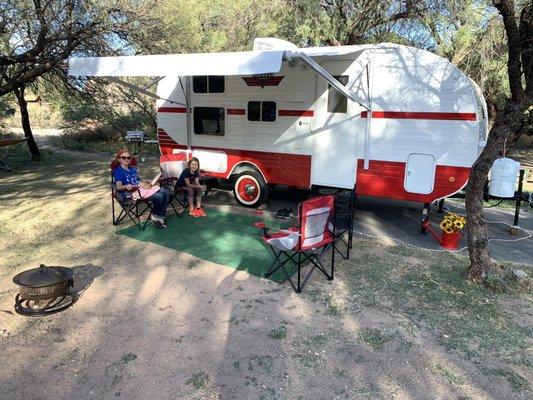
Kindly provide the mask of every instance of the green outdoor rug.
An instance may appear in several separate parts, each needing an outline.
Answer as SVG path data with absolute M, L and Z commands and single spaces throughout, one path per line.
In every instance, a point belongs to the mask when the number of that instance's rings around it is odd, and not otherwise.
M 182 218 L 174 215 L 167 218 L 168 230 L 157 229 L 153 224 L 149 223 L 144 231 L 134 226 L 119 231 L 119 233 L 141 241 L 152 242 L 162 246 L 184 252 L 205 260 L 228 266 L 237 270 L 243 270 L 260 277 L 264 276 L 273 261 L 273 254 L 260 238 L 261 230 L 253 226 L 253 222 L 264 221 L 269 228 L 276 229 L 289 226 L 288 221 L 270 220 L 266 221 L 263 216 L 242 215 L 211 208 L 205 209 L 208 214 L 208 218 L 194 218 L 185 213 Z M 285 281 L 285 275 L 281 269 L 267 279 L 277 282 Z M 291 264 L 287 269 L 292 274 L 295 269 Z

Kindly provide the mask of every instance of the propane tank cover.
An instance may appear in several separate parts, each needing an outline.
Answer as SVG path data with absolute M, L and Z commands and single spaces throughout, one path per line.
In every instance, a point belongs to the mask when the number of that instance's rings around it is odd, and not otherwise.
M 509 158 L 500 158 L 495 161 L 490 171 L 489 194 L 491 196 L 503 198 L 514 198 L 516 181 L 520 168 L 520 163 L 517 162 Z

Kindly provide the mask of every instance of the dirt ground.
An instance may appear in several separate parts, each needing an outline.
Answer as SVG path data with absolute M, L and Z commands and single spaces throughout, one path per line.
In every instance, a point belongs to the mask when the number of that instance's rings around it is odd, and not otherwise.
M 339 262 L 334 282 L 315 273 L 302 295 L 295 294 L 288 284 L 278 284 L 156 245 L 117 235 L 111 223 L 107 163 L 104 157 L 50 154 L 38 165 L 15 165 L 15 173 L 0 173 L 0 363 L 0 398 L 14 399 L 410 399 L 532 399 L 532 294 L 495 294 L 458 277 L 468 260 L 462 255 L 444 253 L 430 254 L 391 243 L 356 237 L 352 260 Z M 69 310 L 43 318 L 26 318 L 13 313 L 13 299 L 18 290 L 11 280 L 16 273 L 43 264 L 73 267 L 79 299 Z

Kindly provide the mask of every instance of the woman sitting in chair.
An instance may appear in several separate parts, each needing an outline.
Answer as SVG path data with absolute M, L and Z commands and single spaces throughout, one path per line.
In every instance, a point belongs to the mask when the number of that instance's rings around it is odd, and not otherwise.
M 206 217 L 207 215 L 201 207 L 201 199 L 207 188 L 206 186 L 199 183 L 200 174 L 199 176 L 200 164 L 198 158 L 192 157 L 190 161 L 188 161 L 188 168 L 184 169 L 181 174 L 176 185 L 176 188 L 181 189 L 187 192 L 189 208 L 189 214 L 194 217 Z
M 116 159 L 120 165 L 113 171 L 113 176 L 119 195 L 125 199 L 129 197 L 133 198 L 140 197 L 149 201 L 152 203 L 152 212 L 150 218 L 157 227 L 163 229 L 168 228 L 164 220 L 169 200 L 170 193 L 167 189 L 154 185 L 147 181 L 140 181 L 137 171 L 137 168 L 130 166 L 131 158 L 132 158 L 127 150 L 124 149 L 117 152 Z

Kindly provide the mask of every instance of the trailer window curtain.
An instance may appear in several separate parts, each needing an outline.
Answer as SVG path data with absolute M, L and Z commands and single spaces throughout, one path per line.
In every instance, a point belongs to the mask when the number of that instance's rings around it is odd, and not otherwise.
M 225 109 L 216 107 L 194 107 L 194 115 L 193 119 L 194 123 L 194 133 L 198 135 L 206 135 L 223 136 L 225 133 Z
M 224 76 L 193 76 L 193 92 L 198 94 L 199 93 L 225 93 L 225 83 Z
M 329 113 L 347 113 L 347 98 L 334 88 L 330 85 L 328 85 L 328 98 L 327 109 Z M 334 76 L 334 78 L 338 80 L 342 85 L 346 86 L 348 82 L 348 76 L 345 75 L 341 76 Z
M 248 104 L 248 110 L 247 115 L 249 121 L 256 121 L 273 122 L 276 120 L 277 110 L 276 103 L 271 101 L 249 101 Z

